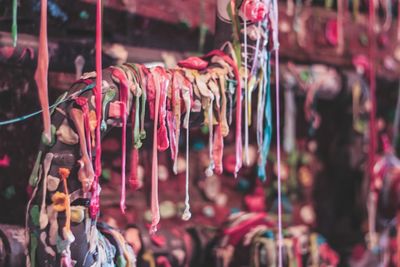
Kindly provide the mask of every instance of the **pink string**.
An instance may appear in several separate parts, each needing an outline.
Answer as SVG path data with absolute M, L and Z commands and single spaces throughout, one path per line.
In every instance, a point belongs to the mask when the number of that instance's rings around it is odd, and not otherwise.
M 276 92 L 276 111 L 277 145 L 277 166 L 278 164 L 277 173 L 277 177 L 278 181 L 277 185 L 278 189 L 278 267 L 282 267 L 283 262 L 282 247 L 283 243 L 282 228 L 282 211 L 281 188 L 281 159 L 280 136 L 280 104 L 279 87 L 280 89 L 279 80 L 280 75 L 279 72 L 279 54 L 278 31 L 278 5 L 277 0 L 273 0 L 273 8 L 275 20 L 273 33 L 274 33 L 275 58 L 275 66 L 276 72 L 275 70 Z

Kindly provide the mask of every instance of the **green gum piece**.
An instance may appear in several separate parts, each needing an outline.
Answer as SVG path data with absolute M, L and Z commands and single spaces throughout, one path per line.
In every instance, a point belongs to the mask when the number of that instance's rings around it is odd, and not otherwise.
M 56 142 L 56 130 L 57 130 L 55 126 L 52 123 L 51 128 L 51 142 L 49 142 L 44 134 L 42 134 L 41 139 L 43 144 L 47 146 L 52 147 Z
M 102 173 L 101 176 L 102 176 L 104 180 L 109 181 L 111 178 L 111 170 L 109 169 L 102 169 Z
M 29 178 L 29 183 L 32 187 L 36 187 L 38 182 L 38 174 L 39 170 L 40 162 L 42 155 L 42 151 L 39 151 L 38 155 L 37 153 L 37 156 L 33 169 Z
M 107 104 L 113 100 L 116 94 L 115 90 L 109 89 L 105 94 L 103 100 L 102 109 L 102 118 L 101 127 L 101 131 L 103 131 L 107 130 L 107 125 L 105 121 L 105 113 Z
M 143 87 L 141 83 L 140 78 L 137 82 L 142 90 L 141 99 L 140 123 L 141 123 L 140 131 L 139 136 L 141 140 L 145 139 L 146 137 L 146 132 L 144 128 L 145 115 L 146 109 L 146 100 L 147 98 L 146 91 Z M 141 73 L 136 65 L 136 64 L 129 63 L 125 63 L 128 65 L 136 71 L 136 73 Z M 139 148 L 140 148 L 142 144 L 141 143 Z M 134 146 L 137 148 L 139 147 Z
M 40 214 L 39 210 L 39 206 L 37 205 L 33 205 L 30 210 L 30 214 L 32 221 L 33 225 L 38 226 L 39 226 L 39 214 Z
M 145 91 L 146 90 L 142 90 L 142 94 L 141 99 L 142 99 L 141 108 L 141 124 L 140 137 L 142 140 L 146 138 L 146 132 L 144 128 L 144 123 L 146 111 L 146 101 L 147 97 Z
M 117 257 L 117 266 L 120 267 L 125 267 L 127 264 L 126 260 L 125 260 L 124 256 L 120 255 Z
M 140 106 L 139 97 L 134 97 L 136 98 L 135 105 L 136 103 L 135 117 L 134 134 L 134 140 L 135 148 L 138 149 L 142 146 L 141 138 L 139 130 L 139 111 L 138 113 Z
M 303 82 L 307 82 L 310 78 L 310 74 L 309 71 L 305 70 L 300 73 L 300 78 Z
M 11 31 L 13 43 L 13 47 L 16 47 L 17 45 L 17 10 L 18 6 L 17 4 L 17 0 L 13 0 L 12 5 L 12 24 Z
M 31 267 L 35 267 L 36 263 L 36 253 L 38 242 L 37 243 L 37 238 L 32 232 L 30 235 L 30 259 Z

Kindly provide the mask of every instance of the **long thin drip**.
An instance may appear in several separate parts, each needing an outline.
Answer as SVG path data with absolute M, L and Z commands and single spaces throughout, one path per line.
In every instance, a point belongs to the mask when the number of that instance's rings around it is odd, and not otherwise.
M 43 134 L 47 143 L 49 144 L 52 143 L 51 128 L 48 95 L 48 67 L 49 63 L 48 52 L 47 27 L 47 0 L 41 0 L 41 8 L 40 31 L 39 38 L 38 61 L 37 68 L 35 74 L 35 80 L 37 85 L 40 103 L 43 112 L 42 115 L 44 126 L 44 130 Z
M 160 79 L 154 79 L 155 81 L 156 96 L 155 107 L 154 118 L 153 141 L 152 167 L 152 173 L 151 180 L 152 184 L 151 191 L 151 200 L 152 222 L 150 228 L 150 234 L 155 234 L 157 230 L 157 226 L 160 220 L 158 194 L 158 143 L 157 132 L 159 112 L 160 94 Z
M 248 65 L 247 34 L 247 20 L 245 16 L 244 19 L 244 65 L 245 75 L 244 80 L 245 102 L 245 123 L 244 121 L 245 126 L 244 147 L 244 162 L 248 167 L 249 163 L 249 134 L 248 113 L 248 104 L 249 106 L 248 99 Z M 246 9 L 246 5 L 249 1 L 245 1 L 244 6 L 244 10 Z
M 96 127 L 96 145 L 95 153 L 96 151 L 95 164 L 95 176 L 93 188 L 93 193 L 94 203 L 96 207 L 96 214 L 99 210 L 99 192 L 98 188 L 99 180 L 102 170 L 101 165 L 101 133 L 102 111 L 102 0 L 97 0 L 96 9 L 96 47 L 95 51 L 96 53 L 95 57 L 96 61 L 96 86 L 94 91 L 95 95 L 96 113 L 97 124 Z

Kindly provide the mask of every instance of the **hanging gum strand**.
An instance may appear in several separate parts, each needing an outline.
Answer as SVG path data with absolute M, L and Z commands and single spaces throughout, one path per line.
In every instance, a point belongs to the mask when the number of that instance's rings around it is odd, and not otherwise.
M 190 219 L 191 217 L 190 207 L 189 198 L 190 198 L 189 193 L 189 128 L 187 124 L 186 127 L 186 155 L 185 178 L 185 209 L 182 216 L 182 219 L 186 221 Z M 187 109 L 188 119 L 190 115 L 190 104 L 188 105 L 186 104 L 189 108 L 187 107 L 186 106 Z M 190 99 L 189 98 L 189 103 L 190 103 Z
M 247 167 L 249 164 L 249 140 L 248 111 L 248 65 L 247 67 L 248 63 L 247 57 L 248 59 L 247 42 L 247 19 L 244 15 L 243 19 L 244 29 L 244 73 L 244 81 L 245 105 L 244 110 L 245 108 L 245 118 L 244 125 L 245 129 L 244 144 L 244 162 Z M 246 8 L 246 4 L 247 6 L 248 1 L 244 1 L 244 11 Z
M 102 170 L 101 165 L 101 134 L 102 110 L 103 112 L 102 103 L 102 0 L 97 0 L 96 7 L 96 47 L 95 51 L 96 69 L 96 82 L 95 93 L 96 115 L 97 119 L 96 134 L 96 142 L 95 149 L 96 153 L 95 162 L 95 175 L 92 196 L 93 200 L 91 204 L 92 216 L 97 215 L 99 208 L 99 197 L 98 188 L 99 178 L 101 174 Z
M 226 137 L 229 133 L 229 128 L 226 115 L 227 111 L 227 105 L 226 90 L 225 85 L 226 87 L 226 80 L 223 74 L 219 74 L 218 76 L 220 91 L 221 89 L 221 133 L 223 137 Z
M 117 68 L 113 68 L 112 76 L 113 76 L 119 80 L 120 88 L 120 102 L 122 125 L 122 149 L 121 184 L 121 189 L 120 208 L 122 213 L 124 214 L 126 208 L 125 204 L 126 194 L 126 173 L 125 175 L 126 167 L 126 138 L 127 116 L 127 112 L 126 104 L 127 106 L 129 87 L 128 82 L 126 77 L 122 70 Z
M 42 110 L 42 116 L 43 120 L 44 128 L 43 134 L 48 144 L 52 143 L 51 129 L 50 114 L 49 110 L 48 93 L 48 67 L 49 63 L 48 52 L 47 29 L 47 0 L 41 0 L 41 8 L 40 27 L 39 42 L 38 57 L 38 61 L 37 68 L 34 75 L 38 90 L 39 98 Z
M 222 111 L 220 100 L 221 102 L 221 96 L 220 89 L 222 90 L 218 85 L 216 79 L 217 78 L 212 76 L 211 80 L 209 82 L 209 86 L 213 93 L 215 97 L 215 106 L 217 110 L 217 116 L 218 120 L 215 128 L 213 144 L 213 154 L 212 152 L 213 161 L 215 172 L 219 175 L 221 174 L 223 169 L 222 166 L 223 149 L 224 143 L 223 145 L 222 124 L 222 119 L 223 115 L 221 113 L 221 109 Z
M 157 231 L 157 226 L 160 220 L 159 206 L 158 199 L 158 155 L 157 157 L 158 149 L 157 137 L 158 119 L 159 112 L 160 94 L 160 80 L 152 75 L 155 85 L 156 94 L 155 101 L 154 120 L 153 137 L 153 141 L 152 164 L 151 187 L 151 204 L 152 220 L 149 233 L 154 235 Z

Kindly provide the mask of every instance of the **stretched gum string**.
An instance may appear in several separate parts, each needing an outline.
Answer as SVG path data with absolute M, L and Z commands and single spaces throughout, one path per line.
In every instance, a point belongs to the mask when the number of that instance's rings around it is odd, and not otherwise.
M 121 116 L 122 120 L 122 152 L 121 175 L 121 188 L 120 209 L 124 215 L 126 207 L 125 205 L 126 193 L 126 173 L 125 175 L 126 167 L 126 135 L 127 121 L 126 106 L 128 98 L 129 85 L 125 75 L 120 69 L 114 68 L 112 75 L 119 79 L 120 85 Z
M 189 220 L 191 217 L 190 206 L 189 185 L 189 125 L 185 125 L 186 127 L 186 154 L 185 179 L 185 209 L 183 213 L 182 218 L 184 220 Z M 187 116 L 189 122 L 190 114 L 190 107 L 191 105 L 190 101 L 190 97 L 188 102 L 187 100 L 188 105 L 186 108 Z
M 242 143 L 241 124 L 242 108 L 241 97 L 242 93 L 241 86 L 239 81 L 237 81 L 238 87 L 237 85 L 236 104 L 236 145 L 235 143 L 236 151 L 236 158 L 235 172 L 234 174 L 236 178 L 237 174 L 242 166 Z
M 49 143 L 52 143 L 50 115 L 48 97 L 48 67 L 49 63 L 48 52 L 47 27 L 47 0 L 41 0 L 41 7 L 40 30 L 39 38 L 38 61 L 37 68 L 35 72 L 35 80 L 37 85 L 39 97 L 40 102 L 42 110 L 42 116 L 44 125 L 44 129 L 43 133 Z
M 261 35 L 258 35 L 257 38 L 256 44 L 256 48 L 254 56 L 254 58 L 251 70 L 251 75 L 256 75 L 255 70 L 256 72 L 256 67 L 258 62 L 259 52 L 260 51 L 259 46 Z M 258 24 L 258 28 L 260 29 L 260 21 Z
M 183 122 L 183 127 L 186 128 L 186 146 L 185 150 L 186 155 L 185 156 L 186 160 L 185 173 L 185 209 L 183 214 L 182 217 L 183 220 L 187 220 L 190 219 L 191 215 L 190 211 L 189 186 L 189 125 L 190 113 L 192 102 L 191 96 L 192 90 L 191 83 L 189 82 L 182 76 L 183 80 L 182 82 L 185 86 L 181 88 L 185 91 L 181 91 L 183 100 L 184 100 L 185 110 L 186 113 Z
M 94 91 L 95 93 L 96 115 L 97 122 L 96 131 L 96 143 L 95 172 L 95 177 L 93 187 L 93 193 L 92 197 L 94 201 L 91 205 L 91 209 L 96 209 L 93 211 L 96 215 L 99 210 L 99 195 L 98 188 L 99 178 L 101 174 L 102 170 L 101 165 L 101 156 L 102 152 L 101 147 L 101 133 L 102 111 L 103 110 L 102 105 L 102 0 L 97 0 L 96 9 L 96 47 L 95 51 L 96 69 L 96 86 Z
M 257 131 L 256 129 L 257 136 L 256 134 L 257 139 L 258 151 L 261 151 L 262 146 L 263 142 L 263 131 L 262 131 L 264 107 L 263 102 L 263 97 L 265 88 L 263 79 L 263 75 L 261 75 L 259 85 L 258 95 L 257 102 Z
M 214 161 L 213 150 L 214 150 L 213 145 L 213 121 L 213 105 L 214 99 L 211 99 L 208 109 L 208 114 L 209 140 L 209 158 L 210 162 L 208 167 L 206 171 L 206 175 L 209 176 L 213 175 L 213 171 L 215 167 Z
M 159 112 L 160 96 L 160 81 L 157 75 L 152 77 L 155 83 L 156 96 L 155 103 L 155 110 L 153 136 L 153 143 L 152 166 L 152 174 L 151 179 L 152 183 L 151 194 L 151 200 L 152 222 L 150 228 L 150 234 L 155 234 L 157 230 L 157 226 L 160 220 L 159 206 L 158 199 L 158 155 L 157 157 L 158 149 L 157 137 L 158 119 Z
M 244 106 L 245 112 L 245 118 L 244 126 L 245 124 L 244 143 L 244 162 L 248 167 L 249 163 L 249 138 L 248 111 L 248 60 L 247 58 L 248 56 L 247 44 L 248 46 L 247 39 L 247 21 L 245 15 L 243 19 L 244 27 L 244 62 L 245 74 L 244 81 L 245 103 L 245 108 Z M 248 1 L 244 1 L 244 11 L 246 8 L 246 4 L 247 6 Z
M 87 99 L 84 97 L 77 97 L 75 100 L 76 104 L 80 106 L 82 111 L 83 120 L 85 143 L 85 152 L 81 150 L 82 155 L 83 155 L 87 154 L 89 159 L 91 160 L 92 159 L 91 150 L 91 142 L 90 133 L 89 118 L 88 116 L 89 112 Z
M 280 136 L 280 85 L 279 81 L 280 76 L 279 67 L 279 52 L 278 25 L 279 21 L 278 16 L 278 0 L 273 0 L 273 13 L 275 21 L 273 31 L 274 42 L 275 54 L 275 73 L 276 105 L 276 127 L 277 135 L 276 133 L 277 159 L 277 178 L 278 200 L 278 267 L 283 267 L 283 244 L 282 221 L 282 206 L 281 174 L 281 159 Z

